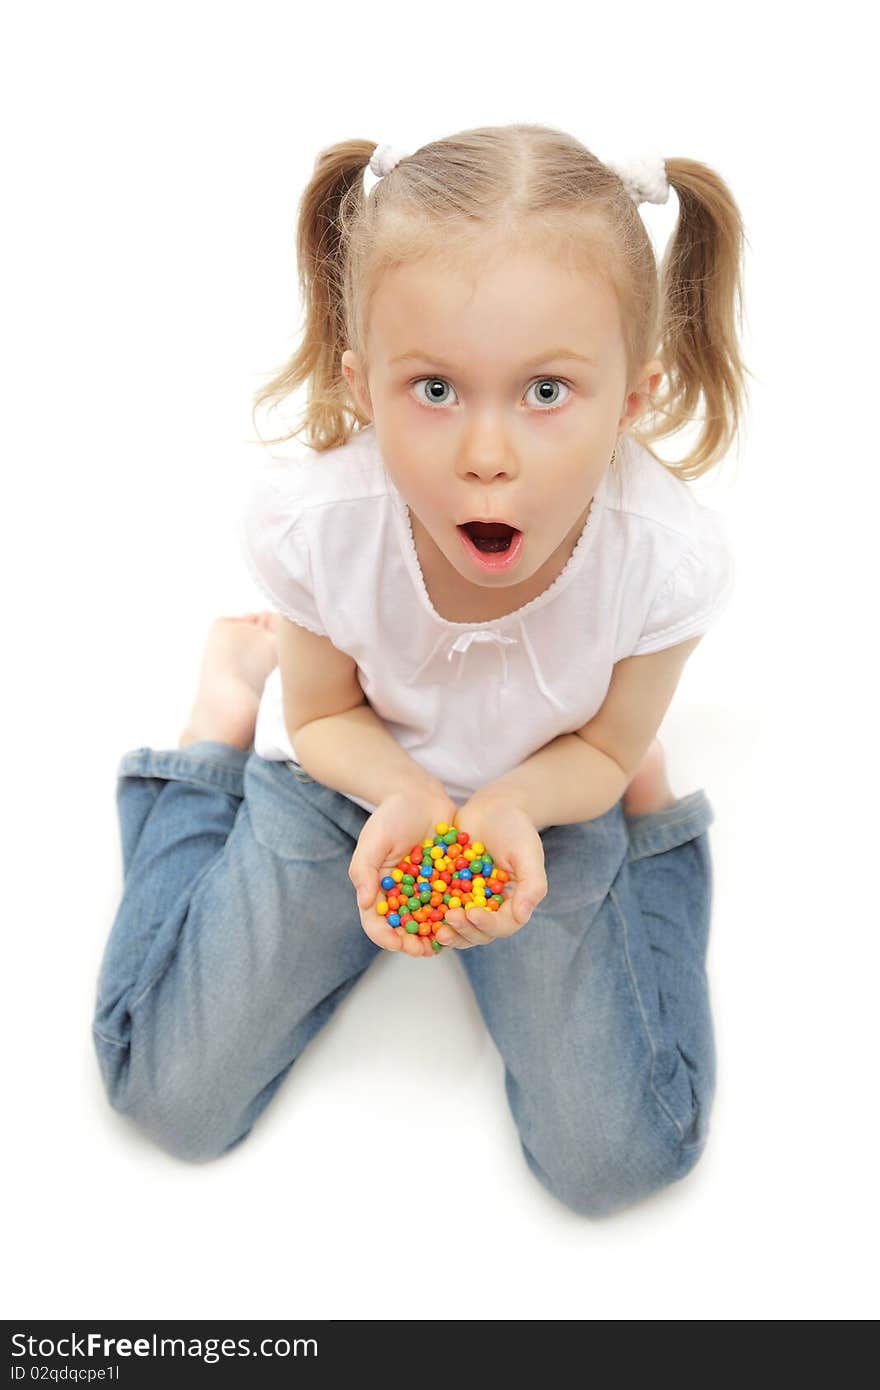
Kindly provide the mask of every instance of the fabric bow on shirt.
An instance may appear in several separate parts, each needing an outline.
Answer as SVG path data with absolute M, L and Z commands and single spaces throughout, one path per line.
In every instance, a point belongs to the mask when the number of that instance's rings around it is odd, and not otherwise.
M 536 683 L 540 691 L 552 704 L 561 709 L 566 709 L 564 702 L 554 694 L 545 681 L 527 631 L 524 619 L 518 618 L 518 625 L 521 636 L 517 637 L 486 629 L 477 629 L 461 633 L 450 643 L 446 659 L 451 662 L 457 654 L 460 658 L 455 677 L 456 682 L 460 680 L 466 663 L 466 655 L 474 643 L 494 643 L 500 652 L 502 664 L 501 675 L 502 684 L 508 682 L 507 646 L 523 645 Z M 441 633 L 424 662 L 408 679 L 407 684 L 415 684 L 429 665 L 443 643 L 449 640 L 449 633 Z
M 515 645 L 519 642 L 517 638 L 482 629 L 464 633 L 458 636 L 452 644 L 447 654 L 447 659 L 451 661 L 455 653 L 460 653 L 464 656 L 474 642 L 494 642 L 500 645 L 503 665 L 503 680 L 507 681 L 507 661 L 504 646 L 510 644 Z M 456 679 L 460 679 L 465 662 L 462 660 L 458 665 Z

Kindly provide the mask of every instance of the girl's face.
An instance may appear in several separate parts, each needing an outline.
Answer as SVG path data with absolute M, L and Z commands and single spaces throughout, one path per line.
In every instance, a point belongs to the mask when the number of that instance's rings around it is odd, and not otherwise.
M 474 275 L 425 262 L 393 268 L 383 276 L 370 305 L 367 370 L 351 350 L 344 352 L 341 365 L 365 415 L 372 419 L 385 467 L 411 511 L 458 577 L 480 588 L 516 589 L 542 572 L 549 582 L 562 569 L 584 525 L 592 497 L 610 461 L 618 436 L 644 407 L 643 388 L 656 389 L 662 370 L 660 362 L 648 363 L 638 389 L 627 398 L 624 349 L 615 293 L 595 275 L 558 266 L 541 256 L 523 250 Z M 480 563 L 460 537 L 460 523 L 478 519 L 503 521 L 523 533 L 515 564 L 495 571 Z

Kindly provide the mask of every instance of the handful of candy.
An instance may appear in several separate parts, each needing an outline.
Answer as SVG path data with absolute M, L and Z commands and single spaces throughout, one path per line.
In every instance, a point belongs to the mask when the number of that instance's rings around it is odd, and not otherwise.
M 384 893 L 377 898 L 374 910 L 394 927 L 403 925 L 407 932 L 428 937 L 435 952 L 444 949 L 435 934 L 448 909 L 477 907 L 496 912 L 505 902 L 505 888 L 510 878 L 509 872 L 495 866 L 493 858 L 480 841 L 470 845 L 468 833 L 442 823 L 436 823 L 436 835 L 417 846 L 379 881 Z

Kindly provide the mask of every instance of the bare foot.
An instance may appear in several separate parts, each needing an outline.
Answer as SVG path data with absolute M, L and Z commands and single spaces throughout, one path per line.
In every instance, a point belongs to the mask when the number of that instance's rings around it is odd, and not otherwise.
M 278 615 L 273 612 L 268 611 L 240 616 L 221 617 L 211 624 L 204 650 L 197 693 L 188 722 L 178 742 L 181 748 L 199 740 L 217 740 L 247 750 L 252 742 L 260 699 L 266 679 L 278 661 L 276 635 Z
M 624 794 L 623 801 L 625 814 L 632 816 L 654 812 L 674 804 L 677 799 L 671 790 L 667 778 L 665 753 L 658 739 L 654 739 Z

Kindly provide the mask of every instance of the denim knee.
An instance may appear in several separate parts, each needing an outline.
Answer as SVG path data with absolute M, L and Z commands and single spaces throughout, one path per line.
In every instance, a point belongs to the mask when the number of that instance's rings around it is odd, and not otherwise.
M 529 1168 L 545 1188 L 575 1214 L 595 1219 L 609 1216 L 634 1205 L 682 1179 L 694 1167 L 705 1145 L 697 1144 L 678 1153 L 652 1149 L 637 1157 L 629 1149 L 618 1168 L 593 1166 L 580 1162 L 557 1165 L 551 1173 L 541 1166 L 523 1142 L 523 1153 Z
M 520 1125 L 520 1138 L 526 1163 L 544 1187 L 574 1213 L 593 1218 L 605 1217 L 643 1200 L 685 1177 L 697 1162 L 705 1146 L 706 1134 L 697 1142 L 683 1142 L 677 1130 L 651 1100 L 644 1099 L 642 1109 L 622 1108 L 615 1116 L 604 1111 L 601 1116 L 586 1108 L 578 1115 L 571 1107 L 556 1116 L 546 1112 L 538 1127 L 533 1122 L 525 1133 Z
M 179 1068 L 161 1077 L 145 1078 L 147 1071 L 141 1066 L 137 1080 L 132 1074 L 129 1047 L 111 1041 L 92 1030 L 106 1096 L 112 1108 L 130 1119 L 141 1133 L 169 1155 L 185 1161 L 197 1163 L 221 1157 L 248 1136 L 257 1117 L 276 1090 L 284 1075 L 276 1077 L 257 1098 L 242 1106 L 230 1092 L 214 1092 L 194 1069 Z

